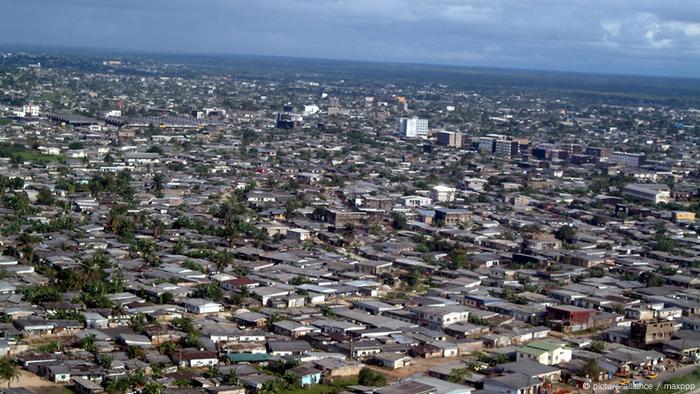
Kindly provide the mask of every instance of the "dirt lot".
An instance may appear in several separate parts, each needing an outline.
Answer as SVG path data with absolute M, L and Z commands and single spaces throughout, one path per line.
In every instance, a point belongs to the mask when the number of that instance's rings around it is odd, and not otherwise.
M 25 370 L 21 370 L 21 377 L 17 380 L 12 381 L 11 387 L 24 387 L 36 393 L 47 394 L 56 394 L 71 393 L 65 386 L 42 379 L 38 376 Z
M 391 370 L 376 366 L 369 365 L 369 367 L 387 376 L 389 380 L 403 379 L 417 372 L 425 372 L 429 369 L 436 366 L 451 363 L 458 362 L 460 358 L 436 358 L 430 359 L 416 358 L 412 360 L 412 364 L 409 366 L 395 370 Z

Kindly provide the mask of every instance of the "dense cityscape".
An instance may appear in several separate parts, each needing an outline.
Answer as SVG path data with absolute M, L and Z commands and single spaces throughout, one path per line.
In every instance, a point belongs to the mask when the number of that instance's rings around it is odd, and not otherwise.
M 162 56 L 5 50 L 0 57 L 0 374 L 4 393 L 197 393 L 514 394 L 600 392 L 691 392 L 700 381 L 700 165 L 700 83 L 694 80 L 302 60 L 285 58 Z

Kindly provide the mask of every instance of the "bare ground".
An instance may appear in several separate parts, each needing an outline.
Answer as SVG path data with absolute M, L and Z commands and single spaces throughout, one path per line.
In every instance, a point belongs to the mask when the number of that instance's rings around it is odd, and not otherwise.
M 394 380 L 403 379 L 415 373 L 421 372 L 425 372 L 429 369 L 440 365 L 457 362 L 461 358 L 434 358 L 430 359 L 414 358 L 411 365 L 396 370 L 392 370 L 377 366 L 369 365 L 369 367 L 385 375 L 390 380 Z
M 71 392 L 63 385 L 51 382 L 52 381 L 45 380 L 34 374 L 25 370 L 20 370 L 21 374 L 20 379 L 12 381 L 11 387 L 21 387 L 26 388 L 36 393 L 47 394 L 54 394 Z

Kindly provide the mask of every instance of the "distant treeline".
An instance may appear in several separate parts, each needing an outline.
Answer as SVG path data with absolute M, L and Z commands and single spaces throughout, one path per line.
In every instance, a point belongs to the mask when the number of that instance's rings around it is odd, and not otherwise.
M 389 83 L 400 83 L 404 85 L 445 84 L 454 89 L 475 90 L 486 94 L 506 90 L 528 92 L 550 93 L 559 97 L 564 96 L 587 101 L 624 105 L 662 104 L 673 106 L 700 106 L 700 79 L 657 77 L 507 69 L 417 64 L 407 64 L 259 56 L 229 55 L 190 55 L 134 54 L 92 50 L 69 50 L 48 49 L 37 53 L 0 59 L 0 65 L 11 66 L 40 62 L 44 67 L 63 68 L 89 72 L 102 72 L 108 70 L 114 73 L 140 75 L 157 73 L 166 76 L 195 77 L 205 74 L 216 75 L 231 75 L 235 77 L 282 80 L 294 80 L 305 78 L 319 80 L 341 80 L 365 83 L 369 86 L 383 86 Z M 103 60 L 114 58 L 122 60 L 124 65 L 116 67 L 101 64 Z M 145 66 L 161 66 L 160 71 L 146 70 Z

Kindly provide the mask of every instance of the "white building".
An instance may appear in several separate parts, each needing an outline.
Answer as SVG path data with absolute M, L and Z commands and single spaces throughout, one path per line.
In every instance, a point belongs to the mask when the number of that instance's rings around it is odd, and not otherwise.
M 428 206 L 432 204 L 431 198 L 422 196 L 413 195 L 411 196 L 405 196 L 399 197 L 403 205 L 407 207 L 423 207 Z
M 415 117 L 409 118 L 401 117 L 399 123 L 399 134 L 406 138 L 427 138 L 428 134 L 428 119 L 426 119 Z
M 294 228 L 287 230 L 287 239 L 290 239 L 297 242 L 303 242 L 311 238 L 311 232 L 308 230 L 300 228 Z
M 196 314 L 218 313 L 223 311 L 223 306 L 218 303 L 196 298 L 192 298 L 183 301 L 183 305 L 188 312 Z
M 534 341 L 518 349 L 517 354 L 517 360 L 531 359 L 545 365 L 557 365 L 557 364 L 571 361 L 572 357 L 572 350 L 563 344 L 544 341 Z
M 23 105 L 22 110 L 25 114 L 25 116 L 37 117 L 40 113 L 40 107 L 36 105 L 32 104 L 25 104 L 27 105 Z
M 431 197 L 434 201 L 439 202 L 451 202 L 455 200 L 456 194 L 456 190 L 455 188 L 442 185 L 437 185 L 432 188 L 431 193 Z
M 315 105 L 305 105 L 304 108 L 303 114 L 307 116 L 312 115 L 313 115 L 319 112 L 320 110 L 319 106 Z
M 459 305 L 448 305 L 443 307 L 435 306 L 425 306 L 414 309 L 419 319 L 426 323 L 430 327 L 434 328 L 447 326 L 468 321 L 469 312 L 466 307 Z
M 667 203 L 671 201 L 670 188 L 664 184 L 629 184 L 624 187 L 623 193 L 624 195 L 638 199 L 655 203 Z

